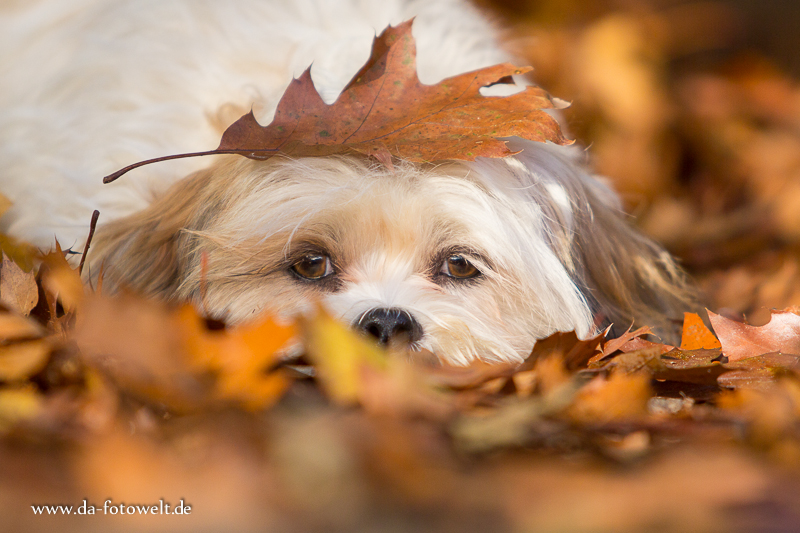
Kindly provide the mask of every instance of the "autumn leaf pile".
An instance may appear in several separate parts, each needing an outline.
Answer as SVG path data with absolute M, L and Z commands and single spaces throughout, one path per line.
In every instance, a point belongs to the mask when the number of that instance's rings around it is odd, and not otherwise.
M 320 311 L 289 324 L 267 317 L 234 329 L 205 318 L 193 307 L 167 305 L 127 293 L 113 295 L 84 284 L 61 250 L 43 256 L 26 246 L 0 236 L 0 507 L 4 529 L 11 531 L 592 531 L 792 531 L 800 517 L 800 326 L 796 240 L 796 159 L 800 146 L 796 123 L 800 91 L 791 79 L 750 56 L 740 57 L 720 71 L 672 75 L 667 67 L 672 57 L 725 38 L 724 31 L 675 33 L 675 20 L 729 20 L 721 4 L 705 3 L 688 11 L 593 12 L 576 23 L 540 25 L 547 17 L 519 17 L 517 30 L 539 44 L 528 49 L 538 80 L 574 102 L 567 116 L 577 137 L 590 144 L 598 169 L 613 178 L 646 229 L 679 253 L 705 290 L 709 321 L 687 313 L 680 346 L 665 345 L 643 328 L 614 339 L 602 335 L 581 341 L 570 331 L 539 341 L 528 358 L 519 365 L 439 366 L 380 349 Z M 193 508 L 190 516 L 33 516 L 31 504 L 79 504 L 85 499 L 94 505 L 185 500 Z M 553 2 L 559 9 L 594 4 Z

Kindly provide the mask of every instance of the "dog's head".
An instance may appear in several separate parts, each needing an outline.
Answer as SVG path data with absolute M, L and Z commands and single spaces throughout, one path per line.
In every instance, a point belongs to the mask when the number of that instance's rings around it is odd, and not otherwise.
M 392 171 L 356 156 L 295 159 L 277 158 L 264 162 L 232 157 L 184 180 L 144 211 L 101 228 L 91 262 L 95 274 L 104 263 L 106 286 L 127 286 L 158 297 L 199 301 L 215 316 L 237 324 L 266 311 L 284 316 L 302 313 L 319 300 L 336 315 L 383 343 L 408 343 L 412 349 L 425 349 L 450 362 L 466 363 L 475 358 L 490 360 L 519 360 L 528 354 L 535 341 L 559 330 L 590 334 L 601 316 L 627 327 L 638 310 L 650 309 L 647 317 L 676 310 L 682 302 L 680 275 L 666 254 L 627 227 L 615 210 L 612 195 L 554 147 L 525 142 L 521 154 L 513 158 L 432 165 L 400 164 Z

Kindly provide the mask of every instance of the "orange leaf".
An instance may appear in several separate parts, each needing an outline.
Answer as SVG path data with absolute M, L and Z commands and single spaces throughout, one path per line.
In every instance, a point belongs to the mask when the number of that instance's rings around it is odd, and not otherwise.
M 600 423 L 641 418 L 647 415 L 647 402 L 652 394 L 649 375 L 645 373 L 629 374 L 614 373 L 607 378 L 598 377 L 580 390 L 573 404 L 568 411 L 568 415 L 574 420 L 586 423 Z
M 186 305 L 179 311 L 178 318 L 184 330 L 185 344 L 190 363 L 200 370 L 212 370 L 218 374 L 215 392 L 218 399 L 232 399 L 241 401 L 245 407 L 255 410 L 270 406 L 281 397 L 290 384 L 289 378 L 281 371 L 268 371 L 278 360 L 279 351 L 295 333 L 294 327 L 277 325 L 270 317 L 226 331 L 210 331 L 205 328 L 202 320 L 192 306 Z
M 58 242 L 56 242 L 56 249 L 43 257 L 43 264 L 47 266 L 42 282 L 45 289 L 57 297 L 66 311 L 74 311 L 84 299 L 84 288 L 78 271 L 70 266 L 65 257 Z
M 721 348 L 721 344 L 711 331 L 707 328 L 698 314 L 687 312 L 684 315 L 684 320 L 682 338 L 680 346 L 681 350 L 714 349 Z

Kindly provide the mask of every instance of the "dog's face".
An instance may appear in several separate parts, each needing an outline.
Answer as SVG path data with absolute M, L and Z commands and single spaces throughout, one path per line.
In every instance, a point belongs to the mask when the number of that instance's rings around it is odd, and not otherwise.
M 267 311 L 282 316 L 298 315 L 321 301 L 333 314 L 384 344 L 407 344 L 412 350 L 427 350 L 450 362 L 465 363 L 474 359 L 519 361 L 529 353 L 536 340 L 559 330 L 588 334 L 593 328 L 593 299 L 586 297 L 584 262 L 575 249 L 591 254 L 593 245 L 607 252 L 624 229 L 606 228 L 612 235 L 594 235 L 586 216 L 602 227 L 606 207 L 572 174 L 554 178 L 552 165 L 571 167 L 540 146 L 527 151 L 542 156 L 540 161 L 516 159 L 421 166 L 401 163 L 392 171 L 357 156 L 296 159 L 273 158 L 266 163 L 233 157 L 185 180 L 147 210 L 101 230 L 94 265 L 103 262 L 112 286 L 126 285 L 162 297 L 193 300 L 218 317 L 237 324 Z

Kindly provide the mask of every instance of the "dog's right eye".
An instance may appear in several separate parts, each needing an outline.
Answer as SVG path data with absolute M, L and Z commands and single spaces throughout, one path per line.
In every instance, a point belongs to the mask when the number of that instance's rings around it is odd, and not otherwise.
M 291 270 L 300 277 L 309 280 L 320 280 L 334 273 L 330 258 L 327 255 L 311 253 L 304 256 L 298 261 L 291 266 Z

